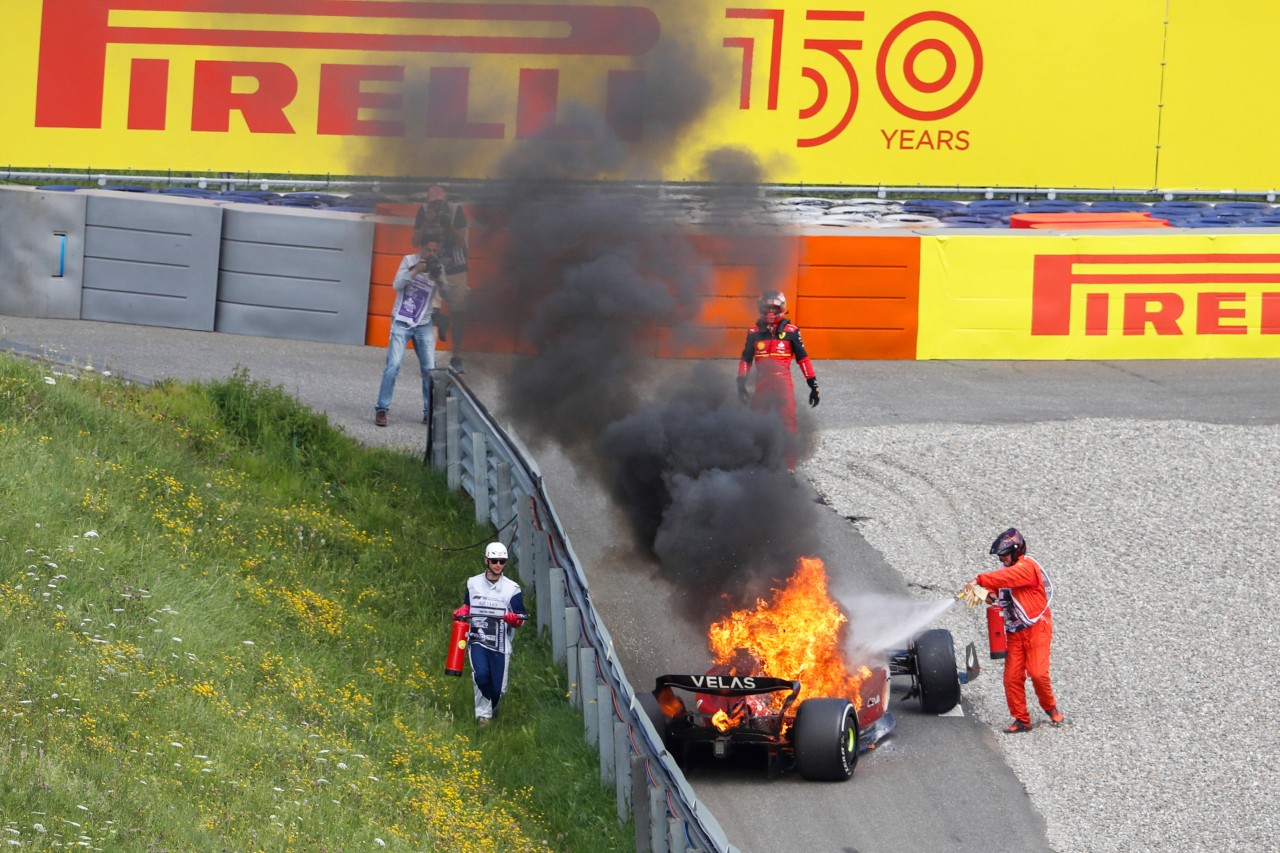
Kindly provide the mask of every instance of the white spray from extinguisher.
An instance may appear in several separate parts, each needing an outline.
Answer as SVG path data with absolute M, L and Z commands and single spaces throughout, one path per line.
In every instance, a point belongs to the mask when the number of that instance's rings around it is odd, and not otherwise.
M 955 599 L 935 600 L 920 600 L 901 596 L 876 594 L 850 597 L 840 601 L 850 619 L 850 634 L 848 642 L 850 649 L 880 652 L 901 648 L 938 618 L 955 603 Z

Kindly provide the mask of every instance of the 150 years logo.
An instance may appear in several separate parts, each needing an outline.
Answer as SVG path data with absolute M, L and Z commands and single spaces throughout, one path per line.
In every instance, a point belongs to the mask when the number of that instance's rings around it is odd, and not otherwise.
M 795 139 L 799 148 L 820 147 L 838 138 L 850 126 L 863 95 L 854 57 L 865 49 L 863 39 L 856 37 L 865 26 L 866 12 L 853 10 L 807 10 L 799 22 L 784 9 L 727 8 L 724 16 L 731 21 L 742 21 L 749 34 L 724 38 L 724 47 L 742 51 L 739 110 L 752 110 L 752 92 L 759 64 L 764 66 L 767 111 L 778 110 L 784 69 L 794 69 L 795 62 L 784 53 L 786 27 L 799 25 L 805 29 L 798 74 L 813 88 L 814 99 L 799 111 L 800 120 L 816 124 L 812 134 Z M 879 95 L 899 116 L 921 122 L 934 122 L 954 116 L 974 97 L 983 75 L 983 51 L 973 28 L 957 16 L 939 11 L 926 11 L 908 16 L 891 28 L 876 50 L 875 77 Z M 901 127 L 880 129 L 887 148 L 967 150 L 970 135 L 966 129 Z M 835 86 L 824 68 L 837 68 L 842 78 Z M 764 63 L 757 62 L 758 46 L 766 47 Z M 841 101 L 833 101 L 833 90 L 839 88 Z

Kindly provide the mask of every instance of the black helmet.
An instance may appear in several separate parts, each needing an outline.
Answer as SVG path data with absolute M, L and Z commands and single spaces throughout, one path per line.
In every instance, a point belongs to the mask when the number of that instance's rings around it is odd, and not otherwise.
M 1007 554 L 1012 554 L 1015 560 L 1021 558 L 1026 552 L 1026 542 L 1021 533 L 1015 528 L 1009 528 L 1000 534 L 991 545 L 990 553 L 999 556 Z
M 768 290 L 762 293 L 758 301 L 758 308 L 761 316 L 765 316 L 771 306 L 780 315 L 786 314 L 786 300 L 785 296 L 781 291 L 775 290 Z

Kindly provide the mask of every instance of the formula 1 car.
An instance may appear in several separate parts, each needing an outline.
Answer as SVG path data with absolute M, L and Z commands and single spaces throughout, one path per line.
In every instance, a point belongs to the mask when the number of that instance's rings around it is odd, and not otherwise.
M 933 629 L 920 634 L 907 648 L 890 653 L 887 663 L 865 668 L 857 704 L 846 698 L 811 697 L 796 704 L 802 682 L 763 675 L 724 674 L 716 669 L 702 675 L 665 675 L 656 679 L 654 691 L 638 693 L 638 700 L 666 749 L 681 766 L 687 766 L 692 749 L 707 745 L 715 758 L 725 758 L 738 746 L 762 748 L 767 752 L 769 776 L 793 767 L 805 780 L 844 781 L 853 775 L 859 753 L 875 747 L 897 724 L 888 707 L 891 676 L 911 676 L 911 685 L 904 698 L 919 697 L 924 713 L 946 714 L 959 703 L 961 686 L 980 672 L 974 643 L 966 646 L 964 671 L 956 671 L 953 638 L 946 629 Z M 693 694 L 693 710 L 683 698 Z M 787 694 L 779 701 L 772 694 Z

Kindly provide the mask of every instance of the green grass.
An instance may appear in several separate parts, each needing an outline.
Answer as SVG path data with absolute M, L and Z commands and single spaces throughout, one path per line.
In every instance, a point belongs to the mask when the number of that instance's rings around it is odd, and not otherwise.
M 503 715 L 483 733 L 473 725 L 470 680 L 442 674 L 450 614 L 478 563 L 478 552 L 442 550 L 486 539 L 467 502 L 415 457 L 360 446 L 284 394 L 241 373 L 208 385 L 129 386 L 91 374 L 72 376 L 44 364 L 0 356 L 0 836 L 27 849 L 340 851 L 359 849 L 466 851 L 524 850 L 595 851 L 634 849 L 632 829 L 617 822 L 613 791 L 598 785 L 598 757 L 583 741 L 580 717 L 565 703 L 565 674 L 552 663 L 546 643 L 527 631 L 518 639 Z

